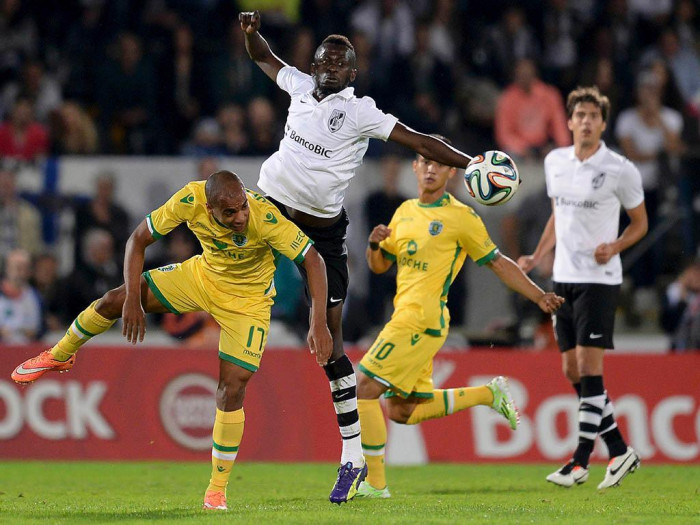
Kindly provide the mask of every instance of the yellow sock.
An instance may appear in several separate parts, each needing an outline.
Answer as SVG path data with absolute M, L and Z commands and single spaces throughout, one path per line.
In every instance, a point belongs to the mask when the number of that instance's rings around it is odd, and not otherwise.
M 428 402 L 418 404 L 408 420 L 406 424 L 416 424 L 426 420 L 443 417 L 477 405 L 483 405 L 490 406 L 493 402 L 493 393 L 485 386 L 467 387 L 451 389 L 437 389 L 433 391 L 434 396 L 432 400 Z
M 230 412 L 225 412 L 217 409 L 213 432 L 212 463 L 212 475 L 207 490 L 221 491 L 225 492 L 232 468 L 242 439 L 245 417 L 243 408 Z
M 96 300 L 93 303 L 78 315 L 62 338 L 51 350 L 51 354 L 58 360 L 65 361 L 75 354 L 80 347 L 94 336 L 104 332 L 110 328 L 116 321 L 107 319 L 95 311 Z
M 368 468 L 367 482 L 375 488 L 382 489 L 386 487 L 385 463 L 384 459 L 385 455 L 385 446 L 387 439 L 387 431 L 386 424 L 379 399 L 373 400 L 358 399 L 357 403 L 360 418 L 362 449 Z

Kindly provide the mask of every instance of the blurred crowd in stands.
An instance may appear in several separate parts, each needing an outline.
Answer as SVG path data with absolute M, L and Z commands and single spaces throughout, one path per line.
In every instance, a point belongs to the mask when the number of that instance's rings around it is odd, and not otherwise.
M 661 325 L 674 335 L 675 347 L 699 346 L 700 302 L 697 264 L 700 221 L 700 6 L 696 0 L 357 0 L 68 0 L 57 2 L 34 0 L 0 0 L 0 234 L 0 258 L 3 262 L 0 301 L 0 341 L 31 340 L 47 330 L 65 326 L 87 302 L 121 281 L 121 260 L 131 221 L 112 196 L 114 180 L 101 176 L 93 200 L 75 203 L 75 269 L 71 275 L 58 278 L 56 257 L 42 241 L 40 211 L 18 195 L 15 170 L 6 161 L 39 162 L 56 155 L 177 155 L 204 158 L 203 177 L 221 156 L 266 156 L 277 150 L 289 99 L 249 60 L 237 19 L 238 11 L 260 9 L 263 13 L 263 33 L 281 59 L 307 73 L 317 44 L 329 33 L 346 33 L 356 48 L 358 71 L 354 93 L 374 97 L 378 106 L 421 132 L 444 134 L 465 150 L 475 152 L 499 147 L 518 159 L 541 160 L 551 148 L 570 144 L 563 101 L 567 92 L 578 85 L 596 84 L 613 104 L 604 140 L 636 163 L 642 174 L 651 229 L 646 243 L 626 261 L 633 288 L 627 310 L 630 325 L 644 321 L 645 304 L 659 305 Z M 531 252 L 549 212 L 546 195 L 540 193 L 527 198 L 503 222 L 504 251 L 512 257 Z M 386 221 L 402 198 L 391 179 L 401 158 L 376 142 L 367 155 L 381 158 L 385 189 L 367 198 L 367 222 Z M 393 289 L 389 278 L 371 277 L 368 314 L 381 325 L 382 308 Z M 168 244 L 178 259 L 199 250 L 185 232 Z M 207 322 L 194 318 L 187 323 L 166 320 L 174 334 L 183 334 Z M 45 315 L 29 315 L 38 296 Z M 544 265 L 535 276 L 546 283 L 549 269 Z M 76 297 L 76 309 L 64 307 L 67 296 Z M 514 306 L 526 318 L 526 305 Z M 452 316 L 464 323 L 465 311 Z M 451 308 L 459 308 L 465 301 L 452 301 Z

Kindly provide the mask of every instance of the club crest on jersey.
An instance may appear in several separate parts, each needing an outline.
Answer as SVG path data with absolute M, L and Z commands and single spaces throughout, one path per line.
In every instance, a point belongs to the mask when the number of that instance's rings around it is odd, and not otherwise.
M 599 189 L 603 184 L 606 176 L 605 172 L 603 172 L 598 175 L 592 179 L 592 183 L 593 189 Z
M 414 255 L 417 251 L 418 247 L 416 242 L 414 240 L 410 240 L 407 246 L 407 253 L 410 255 Z
M 443 228 L 443 224 L 439 221 L 435 220 L 430 223 L 429 228 L 429 232 L 431 236 L 436 236 L 440 234 L 442 232 Z
M 234 244 L 238 247 L 242 247 L 246 245 L 248 241 L 247 237 L 245 235 L 236 233 L 232 235 L 232 240 Z
M 334 109 L 331 114 L 328 121 L 328 126 L 331 132 L 334 133 L 337 131 L 343 126 L 346 114 L 347 112 L 336 109 Z

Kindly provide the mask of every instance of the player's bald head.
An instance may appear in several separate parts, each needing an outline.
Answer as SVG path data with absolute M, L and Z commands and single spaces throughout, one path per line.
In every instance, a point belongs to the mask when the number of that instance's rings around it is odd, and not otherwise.
M 245 190 L 242 181 L 235 173 L 225 170 L 214 172 L 207 180 L 205 186 L 205 193 L 207 201 L 210 205 L 215 205 L 223 199 L 235 199 L 243 194 Z

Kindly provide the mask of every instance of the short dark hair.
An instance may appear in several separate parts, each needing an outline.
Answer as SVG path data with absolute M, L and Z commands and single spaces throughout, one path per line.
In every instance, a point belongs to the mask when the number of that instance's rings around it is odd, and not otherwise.
M 356 63 L 356 55 L 354 47 L 350 41 L 349 38 L 344 35 L 336 34 L 331 34 L 324 39 L 317 49 L 314 55 L 314 59 L 319 54 L 320 50 L 323 46 L 327 44 L 331 44 L 341 46 L 346 48 L 350 53 L 350 58 L 352 67 L 354 68 Z
M 243 190 L 243 184 L 240 178 L 235 173 L 225 170 L 220 170 L 210 175 L 205 184 L 205 194 L 207 201 L 210 205 L 214 206 L 219 199 L 223 194 L 229 192 L 233 188 Z
M 610 109 L 610 102 L 607 96 L 601 94 L 597 86 L 583 87 L 579 86 L 568 95 L 566 104 L 567 118 L 571 119 L 576 105 L 580 103 L 589 102 L 597 106 L 601 111 L 603 121 L 606 122 Z

